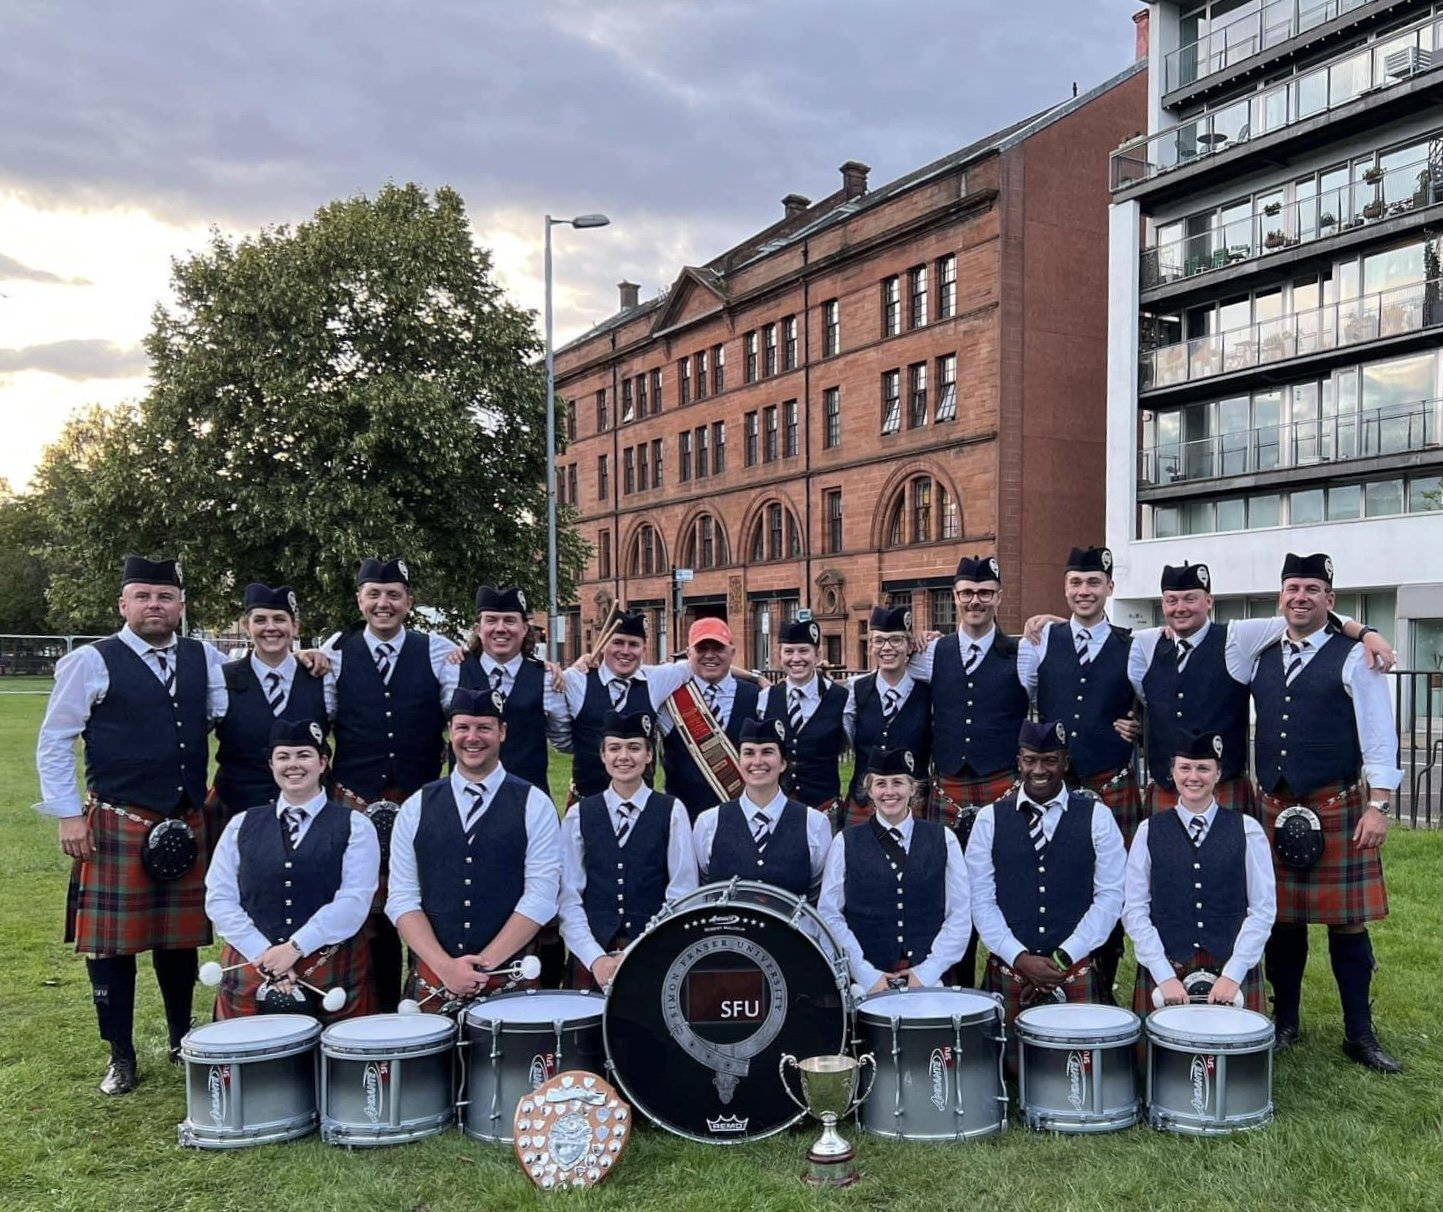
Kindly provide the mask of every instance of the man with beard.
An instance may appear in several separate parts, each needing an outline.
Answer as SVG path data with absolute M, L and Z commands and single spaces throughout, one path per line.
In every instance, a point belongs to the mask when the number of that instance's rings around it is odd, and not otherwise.
M 840 789 L 839 760 L 847 741 L 843 716 L 848 697 L 846 688 L 818 673 L 820 630 L 816 621 L 787 621 L 780 630 L 780 660 L 787 677 L 783 683 L 763 689 L 757 706 L 760 718 L 784 721 L 787 731 L 789 794 L 822 813 L 833 823 L 838 822 Z

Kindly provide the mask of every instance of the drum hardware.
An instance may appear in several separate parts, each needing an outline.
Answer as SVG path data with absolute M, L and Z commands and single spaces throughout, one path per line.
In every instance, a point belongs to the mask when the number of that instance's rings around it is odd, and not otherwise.
M 449 1127 L 455 1119 L 453 1069 L 456 1059 L 457 1025 L 444 1016 L 407 1016 L 396 1013 L 365 1016 L 334 1024 L 321 1035 L 321 1135 L 324 1142 L 352 1148 L 404 1143 L 437 1134 Z
M 836 1125 L 869 1097 L 876 1080 L 877 1068 L 875 1056 L 871 1052 L 855 1058 L 844 1054 L 814 1057 L 800 1061 L 786 1052 L 779 1060 L 779 1074 L 785 1092 L 802 1110 L 818 1119 L 823 1125 L 822 1135 L 807 1152 L 807 1167 L 801 1176 L 811 1186 L 848 1187 L 859 1178 L 855 1163 L 855 1150 L 837 1133 Z M 796 1099 L 787 1079 L 788 1066 L 799 1070 L 803 1099 Z M 869 1062 L 872 1067 L 872 1078 L 864 1092 L 857 1095 L 861 1069 Z
M 541 969 L 541 961 L 537 956 L 532 955 L 523 957 L 502 969 L 490 970 L 487 975 L 493 977 L 502 977 L 511 981 L 532 980 L 539 976 Z M 452 994 L 444 986 L 433 990 L 419 1001 L 415 999 L 404 999 L 398 1004 L 397 1013 L 412 1015 L 421 1013 L 421 1007 L 433 1000 L 447 994 L 454 998 L 461 995 Z
M 1190 1004 L 1208 1004 L 1210 992 L 1217 979 L 1217 974 L 1204 970 L 1198 970 L 1181 979 L 1189 998 Z M 1152 1002 L 1154 1009 L 1162 1009 L 1165 1004 L 1160 987 L 1155 987 L 1152 994 Z M 1241 987 L 1230 1002 L 1232 1006 L 1241 1007 L 1245 1004 Z
M 1273 1120 L 1272 1070 L 1274 1026 L 1265 1016 L 1246 1009 L 1214 1005 L 1167 1006 L 1147 1018 L 1148 1058 L 1146 1093 L 1149 1124 L 1160 1130 L 1192 1135 L 1225 1135 L 1262 1128 Z
M 1041 1005 L 1022 1011 L 1017 1018 L 1019 1109 L 1028 1128 L 1065 1133 L 1113 1132 L 1133 1126 L 1139 1118 L 1136 1072 L 1136 1044 L 1142 1033 L 1141 1020 L 1129 1010 L 1112 1006 L 1073 1003 L 1061 1006 Z

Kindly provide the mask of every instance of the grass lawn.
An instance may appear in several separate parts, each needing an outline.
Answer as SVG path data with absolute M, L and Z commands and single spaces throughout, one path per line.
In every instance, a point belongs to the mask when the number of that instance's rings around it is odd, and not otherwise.
M 1097 1138 L 1048 1138 L 1014 1127 L 994 1140 L 964 1145 L 903 1145 L 863 1136 L 850 1124 L 844 1132 L 857 1146 L 863 1181 L 844 1193 L 811 1192 L 796 1180 L 816 1125 L 751 1146 L 709 1149 L 653 1129 L 639 1132 L 614 1178 L 596 1192 L 554 1198 L 595 1208 L 697 1209 L 701 1212 L 821 1208 L 1111 1209 L 1115 1208 L 1288 1209 L 1433 1208 L 1443 1206 L 1443 1066 L 1434 1038 L 1439 936 L 1443 936 L 1443 835 L 1397 831 L 1386 847 L 1394 916 L 1373 933 L 1381 969 L 1374 989 L 1381 1038 L 1409 1069 L 1401 1079 L 1377 1077 L 1342 1059 L 1340 1017 L 1322 930 L 1315 931 L 1305 1002 L 1303 1044 L 1277 1064 L 1274 1089 L 1279 1118 L 1270 1129 L 1249 1136 L 1201 1141 L 1139 1129 Z M 66 875 L 52 823 L 29 811 L 37 793 L 32 754 L 44 696 L 4 693 L 20 683 L 0 684 L 0 1023 L 0 1209 L 344 1209 L 348 1212 L 531 1208 L 542 1204 L 508 1150 L 484 1147 L 455 1132 L 414 1145 L 349 1153 L 309 1140 L 227 1154 L 178 1149 L 174 1126 L 186 1114 L 181 1072 L 166 1064 L 163 1020 L 153 980 L 142 961 L 137 1025 L 142 1084 L 128 1099 L 106 1100 L 94 1090 L 104 1065 L 81 960 L 61 942 Z M 564 767 L 555 764 L 553 785 L 565 786 Z

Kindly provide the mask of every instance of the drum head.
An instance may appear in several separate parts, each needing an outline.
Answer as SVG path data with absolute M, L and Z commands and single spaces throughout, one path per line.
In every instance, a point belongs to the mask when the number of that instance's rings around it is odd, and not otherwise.
M 1264 1015 L 1240 1007 L 1201 1004 L 1191 1005 L 1167 1006 L 1152 1012 L 1147 1019 L 1148 1035 L 1161 1041 L 1204 1050 L 1243 1047 L 1271 1041 L 1274 1032 L 1273 1023 Z
M 802 1058 L 841 1052 L 846 1036 L 845 1000 L 837 969 L 811 936 L 787 924 L 796 899 L 767 886 L 753 885 L 777 907 L 731 899 L 677 910 L 633 943 L 618 969 L 605 1002 L 604 1037 L 617 1084 L 633 1105 L 661 1126 L 684 1137 L 710 1143 L 739 1143 L 776 1133 L 802 1116 L 782 1087 L 777 1065 L 785 1052 Z
M 605 995 L 590 991 L 519 991 L 490 997 L 470 1007 L 466 1013 L 466 1023 L 478 1026 L 495 1022 L 507 1024 L 540 1024 L 549 1027 L 557 1021 L 573 1026 L 599 1021 L 605 1006 Z
M 1134 1013 L 1122 1007 L 1079 1003 L 1066 1004 L 1047 1004 L 1030 1007 L 1017 1015 L 1016 1026 L 1019 1035 L 1024 1037 L 1082 1043 L 1128 1037 L 1136 1038 L 1141 1029 L 1141 1020 Z
M 321 1035 L 320 1024 L 314 1019 L 304 1015 L 271 1014 L 239 1017 L 194 1027 L 185 1038 L 184 1047 L 187 1052 L 232 1056 L 263 1053 L 305 1043 Z
M 908 1021 L 950 1024 L 954 1016 L 960 1016 L 964 1023 L 984 1022 L 997 1017 L 999 1013 L 998 1001 L 988 995 L 962 990 L 933 988 L 890 991 L 868 997 L 858 1007 L 858 1018 L 869 1018 L 879 1021 Z
M 331 1043 L 349 1046 L 401 1047 L 438 1042 L 454 1037 L 457 1029 L 453 1020 L 441 1015 L 385 1013 L 348 1019 L 331 1025 L 322 1034 L 323 1045 Z

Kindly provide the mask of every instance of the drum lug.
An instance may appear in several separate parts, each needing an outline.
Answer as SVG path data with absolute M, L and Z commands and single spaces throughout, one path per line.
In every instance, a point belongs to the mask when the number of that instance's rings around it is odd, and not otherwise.
M 891 1021 L 892 1042 L 891 1053 L 894 1075 L 894 1123 L 898 1140 L 903 1139 L 902 1126 L 902 1075 L 900 1059 L 901 1052 L 899 1035 L 900 1019 L 895 1017 Z

